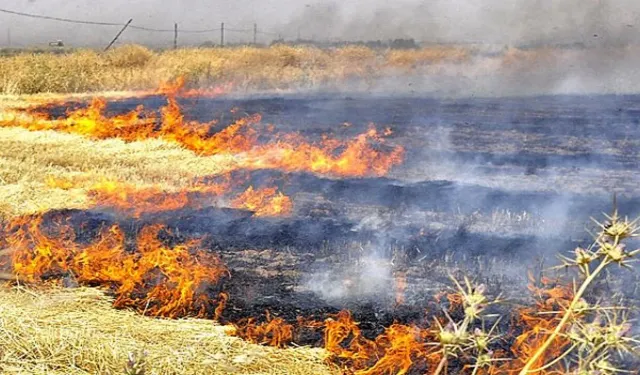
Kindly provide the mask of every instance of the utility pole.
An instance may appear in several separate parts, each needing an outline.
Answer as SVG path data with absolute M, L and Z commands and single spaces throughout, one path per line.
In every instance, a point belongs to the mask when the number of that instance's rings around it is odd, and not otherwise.
M 109 50 L 121 35 L 128 27 L 128 26 L 132 23 L 133 19 L 130 19 L 119 32 L 111 42 L 104 50 L 105 52 Z
M 224 47 L 225 43 L 224 38 L 224 22 L 222 22 L 221 25 L 221 34 L 220 43 L 221 47 Z
M 253 44 L 254 46 L 257 45 L 257 31 L 258 33 L 257 27 L 257 23 L 254 23 L 253 36 Z
M 11 30 L 9 27 L 7 30 L 7 41 L 8 47 L 11 47 L 12 45 Z
M 178 23 L 175 23 L 174 26 L 174 41 L 173 46 L 175 51 L 178 47 Z

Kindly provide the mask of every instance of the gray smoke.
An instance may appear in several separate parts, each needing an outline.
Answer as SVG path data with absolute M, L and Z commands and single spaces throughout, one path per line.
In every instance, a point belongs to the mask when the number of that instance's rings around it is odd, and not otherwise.
M 105 22 L 125 22 L 131 17 L 137 25 L 155 28 L 172 29 L 175 21 L 184 29 L 217 29 L 222 21 L 231 29 L 252 29 L 254 21 L 261 31 L 271 32 L 275 35 L 260 34 L 261 41 L 266 42 L 280 34 L 287 39 L 304 38 L 322 40 L 383 40 L 397 38 L 411 38 L 426 42 L 475 42 L 505 44 L 536 43 L 582 43 L 600 45 L 636 43 L 640 40 L 640 25 L 636 24 L 640 10 L 640 3 L 633 0 L 565 0 L 560 2 L 551 0 L 521 0 L 508 2 L 493 0 L 438 0 L 430 1 L 400 0 L 391 5 L 381 0 L 355 0 L 350 2 L 277 0 L 269 2 L 250 0 L 225 1 L 215 0 L 142 0 L 134 2 L 119 0 L 98 0 L 89 2 L 54 0 L 4 0 L 0 7 L 12 10 L 53 16 Z M 81 26 L 0 14 L 0 23 L 11 30 L 14 44 L 46 43 L 53 38 L 66 39 L 69 43 L 86 45 L 103 44 L 117 31 L 117 27 Z M 130 30 L 125 37 L 129 41 L 166 45 L 172 42 L 172 33 L 152 33 Z M 219 35 L 214 32 L 209 34 L 183 35 L 181 40 L 186 43 L 198 43 L 208 40 L 218 41 Z M 228 41 L 249 41 L 252 37 L 251 31 L 243 32 L 228 31 Z

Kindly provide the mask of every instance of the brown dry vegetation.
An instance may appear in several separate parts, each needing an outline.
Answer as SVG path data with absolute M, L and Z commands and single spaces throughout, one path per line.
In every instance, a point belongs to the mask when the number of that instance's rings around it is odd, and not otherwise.
M 206 86 L 232 82 L 239 90 L 281 90 L 293 88 L 306 88 L 340 83 L 348 79 L 371 79 L 387 74 L 386 68 L 413 68 L 443 62 L 463 62 L 470 58 L 470 50 L 454 47 L 432 47 L 415 50 L 374 50 L 366 47 L 352 46 L 328 50 L 311 47 L 297 47 L 278 45 L 267 48 L 246 47 L 202 49 L 193 48 L 172 51 L 154 52 L 142 46 L 128 45 L 103 53 L 91 50 L 81 50 L 67 54 L 40 54 L 26 53 L 8 57 L 0 57 L 0 93 L 16 95 L 48 92 L 69 93 L 117 90 L 155 89 L 158 84 L 183 76 L 190 86 Z
M 0 287 L 0 374 L 82 375 L 87 374 L 152 374 L 163 375 L 186 374 L 300 374 L 332 374 L 330 368 L 324 364 L 325 355 L 323 350 L 302 348 L 284 350 L 255 345 L 228 335 L 225 328 L 207 320 L 167 320 L 144 317 L 133 312 L 113 309 L 109 298 L 97 289 L 49 289 L 41 290 Z
M 128 143 L 115 139 L 99 141 L 90 140 L 81 136 L 60 133 L 52 131 L 32 132 L 17 128 L 1 128 L 0 133 L 0 218 L 63 208 L 84 208 L 87 204 L 86 189 L 104 180 L 125 181 L 138 186 L 158 186 L 171 191 L 188 185 L 195 177 L 215 174 L 234 161 L 228 156 L 200 157 L 178 145 L 156 140 Z M 46 180 L 51 177 L 73 181 L 77 188 L 65 190 L 49 186 Z M 169 169 L 165 168 L 168 164 L 173 166 Z

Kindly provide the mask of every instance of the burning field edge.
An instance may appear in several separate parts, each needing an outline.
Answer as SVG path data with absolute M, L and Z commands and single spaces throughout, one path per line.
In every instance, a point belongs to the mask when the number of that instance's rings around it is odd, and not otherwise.
M 527 211 L 533 207 L 568 202 L 565 217 L 589 215 L 603 195 L 568 195 L 429 180 L 412 183 L 400 180 L 390 172 L 411 157 L 421 160 L 416 148 L 428 148 L 414 135 L 428 131 L 345 123 L 337 129 L 305 128 L 279 121 L 282 131 L 256 113 L 249 114 L 234 107 L 218 120 L 190 118 L 180 99 L 220 94 L 188 91 L 180 80 L 122 104 L 117 115 L 103 97 L 84 103 L 59 102 L 58 98 L 37 107 L 0 112 L 0 161 L 0 213 L 5 221 L 0 236 L 0 263 L 6 271 L 0 277 L 14 282 L 0 291 L 0 365 L 5 372 L 38 373 L 173 374 L 177 373 L 322 374 L 337 370 L 346 374 L 547 374 L 616 374 L 619 366 L 633 365 L 638 346 L 625 306 L 635 302 L 636 292 L 619 287 L 632 278 L 618 277 L 616 266 L 628 267 L 637 255 L 638 222 L 618 214 L 616 197 L 612 213 L 596 220 L 590 247 L 560 231 L 540 237 Z M 545 245 L 559 251 L 570 245 L 576 250 L 561 255 L 559 266 L 519 279 L 505 272 L 495 276 L 490 268 L 523 260 L 525 251 Z M 485 208 L 508 210 L 504 221 L 494 214 L 494 227 L 502 227 L 506 233 L 484 231 L 465 223 L 433 229 L 424 222 L 447 213 L 452 204 L 471 218 L 489 214 Z M 439 258 L 448 248 L 466 269 L 456 269 Z M 460 198 L 483 197 L 483 214 Z M 620 208 L 635 211 L 637 202 L 627 196 Z M 477 270 L 466 258 L 479 255 Z M 325 350 L 289 347 L 310 344 Z M 134 109 L 129 106 L 140 99 L 148 100 Z M 505 228 L 516 222 L 527 228 Z
M 63 289 L 56 287 L 4 287 L 0 288 L 0 371 L 4 374 L 40 374 L 63 375 L 98 374 L 138 374 L 143 369 L 149 374 L 271 374 L 275 375 L 336 374 L 325 362 L 327 355 L 322 349 L 306 348 L 277 349 L 253 344 L 227 334 L 228 329 L 209 320 L 188 319 L 174 320 L 144 317 L 131 311 L 112 309 L 113 300 L 98 289 L 88 288 Z

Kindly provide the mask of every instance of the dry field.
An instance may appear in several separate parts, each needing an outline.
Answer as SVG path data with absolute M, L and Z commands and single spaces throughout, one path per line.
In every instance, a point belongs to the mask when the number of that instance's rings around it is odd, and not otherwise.
M 0 371 L 4 374 L 58 374 L 62 375 L 99 374 L 235 374 L 332 374 L 330 368 L 324 363 L 325 355 L 322 350 L 304 348 L 283 350 L 251 344 L 228 335 L 225 328 L 204 320 L 160 320 L 143 317 L 133 312 L 113 310 L 112 300 L 96 289 L 64 289 L 1 288 L 0 293 L 0 310 L 2 324 L 0 328 Z
M 335 103 L 322 98 L 223 99 L 228 91 L 272 91 L 340 85 L 349 80 L 373 80 L 443 63 L 459 64 L 471 58 L 471 52 L 453 47 L 405 51 L 375 51 L 359 47 L 326 50 L 285 46 L 152 52 L 140 46 L 126 46 L 104 55 L 85 50 L 68 55 L 20 55 L 0 60 L 0 156 L 0 276 L 7 284 L 0 287 L 0 372 L 10 374 L 343 374 L 599 375 L 620 374 L 635 365 L 638 343 L 630 321 L 636 292 L 621 290 L 617 266 L 629 267 L 640 254 L 633 241 L 640 229 L 637 222 L 613 212 L 592 224 L 593 242 L 562 255 L 556 267 L 527 267 L 538 254 L 519 254 L 540 246 L 542 256 L 561 251 L 575 233 L 546 233 L 555 225 L 538 223 L 546 212 L 528 213 L 540 205 L 551 211 L 566 203 L 565 219 L 599 205 L 611 184 L 626 180 L 631 198 L 622 198 L 626 208 L 637 208 L 636 185 L 628 181 L 634 170 L 636 145 L 621 125 L 602 136 L 601 124 L 584 124 L 586 140 L 554 128 L 555 123 L 586 117 L 583 99 L 559 105 L 552 99 L 510 113 L 521 102 L 439 102 L 439 118 L 431 119 L 430 100 L 346 98 Z M 548 52 L 509 51 L 498 59 L 506 65 L 548 57 Z M 613 104 L 593 109 L 607 121 L 628 121 Z M 511 116 L 527 127 L 493 121 Z M 575 172 L 573 165 L 585 161 L 587 173 Z M 584 144 L 609 147 L 585 153 Z M 86 101 L 89 92 L 100 92 L 102 99 Z M 483 173 L 465 168 L 479 160 Z M 479 125 L 458 120 L 461 115 L 474 119 Z M 475 183 L 453 181 L 464 174 Z M 450 181 L 437 179 L 444 168 Z M 362 123 L 340 119 L 362 116 Z
M 371 80 L 391 74 L 398 70 L 406 71 L 422 66 L 445 62 L 460 63 L 470 59 L 470 51 L 459 48 L 441 47 L 402 51 L 378 51 L 363 47 L 346 47 L 333 50 L 325 50 L 309 47 L 274 46 L 267 48 L 182 49 L 175 51 L 154 52 L 141 46 L 131 45 L 118 48 L 104 54 L 89 50 L 79 51 L 64 55 L 34 54 L 22 54 L 10 57 L 0 57 L 0 93 L 11 95 L 43 93 L 73 93 L 155 89 L 159 83 L 184 77 L 190 87 L 206 87 L 233 84 L 233 90 L 281 90 L 339 85 L 348 80 Z
M 257 345 L 227 335 L 228 328 L 217 326 L 210 320 L 162 320 L 139 316 L 136 312 L 113 310 L 111 298 L 94 289 L 59 289 L 55 287 L 13 286 L 0 286 L 0 371 L 4 374 L 250 374 L 330 374 L 336 372 L 325 362 L 327 355 L 322 349 L 301 348 L 284 350 Z M 118 139 L 94 140 L 78 135 L 52 131 L 32 132 L 22 128 L 6 127 L 0 129 L 0 212 L 1 220 L 6 222 L 26 214 L 35 214 L 57 209 L 85 209 L 93 206 L 87 194 L 91 188 L 106 181 L 124 181 L 139 188 L 152 187 L 168 193 L 187 188 L 196 177 L 217 174 L 232 167 L 234 163 L 232 155 L 199 156 L 175 143 L 162 140 L 127 142 Z M 5 97 L 3 111 L 48 101 L 51 95 L 14 99 Z M 70 188 L 61 187 L 56 181 L 66 181 L 74 185 Z

